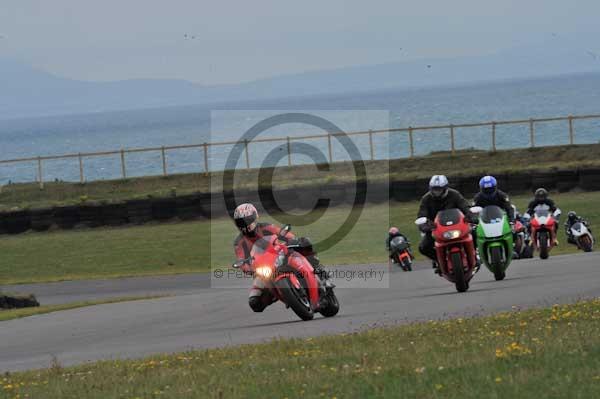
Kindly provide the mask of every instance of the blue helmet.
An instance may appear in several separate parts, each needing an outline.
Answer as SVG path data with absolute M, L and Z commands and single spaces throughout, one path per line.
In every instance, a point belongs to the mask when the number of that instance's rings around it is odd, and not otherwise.
M 479 182 L 480 192 L 487 198 L 494 198 L 497 192 L 497 180 L 492 176 L 484 176 Z

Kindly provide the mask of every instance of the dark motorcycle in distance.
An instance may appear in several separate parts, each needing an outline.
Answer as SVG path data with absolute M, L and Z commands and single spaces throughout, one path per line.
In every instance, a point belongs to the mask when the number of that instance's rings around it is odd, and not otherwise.
M 391 260 L 401 268 L 404 272 L 412 271 L 413 257 L 410 251 L 410 245 L 404 237 L 399 236 L 393 238 L 390 242 L 390 256 Z

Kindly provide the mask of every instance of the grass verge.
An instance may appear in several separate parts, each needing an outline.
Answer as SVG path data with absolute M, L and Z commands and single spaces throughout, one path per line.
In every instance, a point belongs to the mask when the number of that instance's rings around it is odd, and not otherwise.
M 0 284 L 167 274 L 209 271 L 211 267 L 225 267 L 234 260 L 232 242 L 237 233 L 230 220 L 219 219 L 208 221 L 131 227 L 37 233 L 0 237 L 0 251 L 2 258 L 0 265 Z M 387 261 L 384 242 L 389 225 L 397 225 L 415 244 L 421 239 L 413 222 L 417 212 L 418 202 L 373 205 L 365 207 L 357 223 L 347 235 L 343 236 L 340 242 L 320 254 L 324 264 L 378 263 Z M 600 225 L 600 192 L 554 194 L 553 197 L 564 213 L 574 210 L 586 217 L 593 227 Z M 334 233 L 351 210 L 347 207 L 337 207 L 326 211 L 322 218 L 306 226 L 292 227 L 297 235 L 309 235 L 316 243 Z M 564 232 L 561 227 L 559 237 L 561 245 L 553 250 L 552 255 L 575 252 L 575 247 L 566 243 Z M 530 197 L 519 196 L 512 199 L 521 210 L 525 207 Z
M 448 152 L 436 153 L 414 159 L 402 159 L 377 161 L 365 161 L 368 176 L 385 181 L 389 179 L 407 180 L 428 177 L 439 172 L 441 164 L 450 166 L 453 175 L 466 175 L 480 173 L 487 173 L 491 170 L 498 174 L 512 172 L 524 172 L 540 170 L 574 169 L 580 167 L 600 166 L 600 144 L 548 147 L 529 149 L 515 149 L 495 152 L 468 150 L 458 151 L 454 156 Z M 200 173 L 172 175 L 167 177 L 155 176 L 90 182 L 85 184 L 62 182 L 48 182 L 42 191 L 36 183 L 16 184 L 0 187 L 0 211 L 15 208 L 38 208 L 50 206 L 99 202 L 117 202 L 130 199 L 153 197 L 163 197 L 200 192 L 218 191 L 222 189 L 222 173 L 216 172 L 209 174 Z M 352 164 L 346 162 L 332 163 L 327 171 L 320 171 L 312 165 L 301 165 L 290 167 L 279 167 L 275 169 L 272 182 L 274 187 L 285 187 L 309 184 L 323 184 L 355 180 Z M 265 172 L 261 178 L 258 169 L 236 171 L 236 187 L 240 188 L 245 186 L 254 188 L 265 184 Z M 530 159 L 536 159 L 535 164 L 531 163 Z
M 503 313 L 488 317 L 439 321 L 324 337 L 275 341 L 267 344 L 167 355 L 132 361 L 109 361 L 71 368 L 62 368 L 57 362 L 51 369 L 6 375 L 0 382 L 0 390 L 6 397 L 83 398 L 315 398 L 380 398 L 387 397 L 420 398 L 600 398 L 600 299 L 569 305 L 556 305 L 551 308 Z
M 159 298 L 161 296 L 139 296 L 135 297 L 123 297 L 100 300 L 76 302 L 57 305 L 51 305 L 28 308 L 4 310 L 0 311 L 0 322 L 3 321 L 22 318 L 31 316 L 44 314 L 61 311 L 91 306 L 105 304 L 142 300 Z

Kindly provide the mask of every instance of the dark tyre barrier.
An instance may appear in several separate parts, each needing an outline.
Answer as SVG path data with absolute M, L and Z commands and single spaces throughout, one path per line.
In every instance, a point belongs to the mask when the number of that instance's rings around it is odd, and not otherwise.
M 578 183 L 578 175 L 577 171 L 567 170 L 562 170 L 555 173 L 556 185 L 556 189 L 560 192 L 566 192 L 571 190 L 577 187 Z
M 413 200 L 418 198 L 417 187 L 416 182 L 412 181 L 398 181 L 390 183 L 390 195 L 394 200 L 399 201 L 408 201 Z
M 210 219 L 211 215 L 211 195 L 209 194 L 203 193 L 198 195 L 198 197 L 199 205 L 198 203 L 200 215 L 205 218 Z
M 540 187 L 543 187 L 549 190 L 552 190 L 556 188 L 557 184 L 556 172 L 546 172 L 542 173 L 536 173 L 532 175 L 532 183 L 533 189 Z
M 182 220 L 189 220 L 199 217 L 208 218 L 229 216 L 221 193 L 201 193 L 170 198 L 130 200 L 119 204 L 67 206 L 44 209 L 11 211 L 0 213 L 0 234 L 17 234 L 32 229 L 36 231 L 45 231 L 55 226 L 62 229 L 70 229 L 78 226 L 95 227 L 106 225 L 121 225 L 127 223 L 143 224 L 154 220 L 163 221 L 178 218 Z M 278 190 L 272 195 L 263 196 L 265 200 L 260 202 L 258 193 L 250 191 L 243 191 L 236 193 L 236 203 L 252 202 L 269 211 L 277 209 L 277 205 L 285 211 L 313 209 L 319 198 L 329 199 L 329 206 L 354 203 L 356 184 L 352 182 L 347 184 L 316 185 Z M 600 191 L 600 168 L 577 170 L 566 170 L 544 173 L 516 173 L 497 176 L 501 189 L 511 194 L 530 192 L 539 186 L 557 189 L 562 192 L 577 188 L 592 191 Z M 393 181 L 389 183 L 368 183 L 366 190 L 368 203 L 378 203 L 390 199 L 398 201 L 411 201 L 420 199 L 428 189 L 428 178 L 405 181 Z M 459 176 L 449 176 L 451 186 L 457 188 L 467 197 L 478 190 L 478 182 L 481 175 L 467 177 Z
M 51 228 L 54 223 L 53 210 L 51 209 L 35 209 L 30 211 L 31 217 L 31 226 L 32 230 L 40 232 L 42 231 L 46 231 Z
M 101 226 L 104 224 L 102 206 L 94 205 L 84 205 L 79 208 L 79 224 L 83 226 L 92 228 Z
M 29 211 L 22 211 L 18 211 L 2 214 L 3 224 L 3 229 L 6 233 L 11 234 L 17 234 L 22 233 L 31 229 L 31 216 Z
M 519 173 L 517 174 L 513 174 L 507 175 L 507 184 L 503 187 L 503 191 L 511 193 L 524 192 L 528 192 L 532 190 L 532 178 L 530 174 Z
M 366 190 L 366 200 L 370 203 L 381 203 L 389 200 L 390 196 L 390 187 L 388 183 L 368 183 Z M 351 201 L 355 198 L 352 198 Z
M 152 214 L 154 220 L 167 220 L 172 219 L 177 217 L 177 207 L 175 198 L 167 198 L 163 199 L 152 199 Z
M 147 199 L 142 200 L 132 200 L 126 201 L 125 205 L 126 205 L 129 222 L 135 224 L 143 224 L 152 221 L 153 219 L 152 203 Z
M 200 206 L 201 202 L 200 195 L 186 195 L 188 196 L 176 197 L 176 203 L 177 217 L 181 220 L 189 220 L 197 218 L 201 216 L 201 208 Z
M 79 213 L 79 207 L 75 206 L 68 206 L 66 207 L 58 207 L 54 208 L 54 216 L 55 222 L 58 227 L 62 229 L 71 229 L 75 227 L 80 222 Z
M 579 170 L 579 187 L 584 190 L 593 191 L 600 190 L 600 169 L 590 169 L 586 170 Z
M 127 204 L 123 203 L 117 203 L 113 204 L 107 204 L 102 207 L 102 218 L 105 225 L 116 226 L 127 224 L 129 221 Z

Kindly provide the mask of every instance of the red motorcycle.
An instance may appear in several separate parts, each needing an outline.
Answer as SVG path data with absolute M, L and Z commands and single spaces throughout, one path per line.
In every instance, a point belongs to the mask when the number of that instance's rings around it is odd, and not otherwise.
M 561 214 L 560 210 L 556 210 L 553 214 L 550 210 L 543 207 L 537 207 L 531 220 L 531 234 L 534 251 L 539 249 L 539 255 L 541 259 L 547 259 L 551 250 L 556 244 L 557 219 Z
M 464 292 L 468 290 L 470 281 L 474 275 L 477 261 L 476 257 L 476 253 L 471 232 L 471 226 L 467 221 L 463 213 L 457 209 L 449 209 L 438 213 L 433 224 L 425 218 L 420 218 L 415 222 L 423 232 L 431 231 L 435 242 L 436 253 L 441 275 L 450 282 L 454 283 L 458 292 Z
M 250 264 L 254 278 L 260 278 L 264 283 L 265 289 L 269 289 L 274 297 L 284 303 L 287 308 L 291 308 L 302 320 L 312 320 L 315 312 L 319 312 L 325 317 L 333 317 L 339 312 L 339 303 L 330 283 L 325 286 L 314 273 L 314 269 L 305 257 L 299 252 L 300 246 L 295 244 L 287 245 L 281 240 L 292 227 L 285 225 L 277 236 L 263 237 L 255 242 L 251 250 L 250 257 L 236 262 L 231 266 L 238 268 L 245 264 Z
M 517 219 L 514 225 L 514 232 L 516 237 L 514 243 L 514 248 L 515 254 L 514 259 L 518 259 L 533 258 L 533 252 L 530 235 L 527 226 Z

